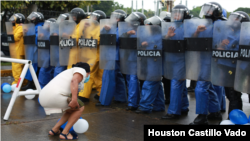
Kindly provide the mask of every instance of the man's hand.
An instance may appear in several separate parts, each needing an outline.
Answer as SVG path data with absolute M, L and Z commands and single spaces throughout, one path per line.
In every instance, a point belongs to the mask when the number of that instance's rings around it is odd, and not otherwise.
M 38 35 L 38 38 L 41 38 L 45 35 L 42 33 Z
M 135 30 L 130 30 L 132 31 L 128 31 L 127 34 L 130 35 L 135 35 L 136 31 L 135 33 Z
M 70 103 L 68 104 L 69 108 L 70 106 L 72 110 L 78 110 L 80 107 L 77 101 L 77 100 L 72 99 Z
M 170 38 L 174 36 L 175 36 L 176 33 L 173 32 L 175 32 L 175 28 L 173 27 L 169 27 L 169 29 L 167 35 L 166 34 L 165 38 Z
M 206 26 L 200 25 L 199 27 L 198 25 L 196 32 L 198 33 L 202 32 L 206 30 Z
M 59 35 L 56 33 L 51 34 L 54 36 L 55 36 Z
M 225 47 L 226 46 L 231 42 L 227 39 L 224 39 L 221 44 L 221 46 Z
M 27 33 L 28 30 L 27 29 L 23 29 L 23 32 L 26 33 Z
M 111 28 L 110 26 L 106 25 L 104 26 L 105 30 L 109 31 Z
M 143 43 L 142 41 L 142 46 L 148 46 L 148 44 L 145 40 Z

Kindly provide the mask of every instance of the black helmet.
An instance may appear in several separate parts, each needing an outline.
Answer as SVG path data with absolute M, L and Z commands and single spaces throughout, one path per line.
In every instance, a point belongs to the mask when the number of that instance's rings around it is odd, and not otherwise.
M 232 13 L 231 13 L 228 19 L 228 20 L 232 20 L 230 21 L 235 20 L 233 21 L 237 20 L 241 22 L 241 23 L 244 22 L 249 22 L 250 20 L 249 15 L 246 13 L 242 11 L 237 11 Z
M 166 22 L 171 22 L 171 13 L 170 12 L 162 11 L 160 14 L 160 18 L 164 20 Z
M 77 17 L 75 19 L 73 18 L 73 19 L 77 24 L 83 19 L 87 18 L 87 14 L 85 13 L 83 9 L 79 8 L 76 8 L 72 9 L 70 13 L 72 16 L 72 17 Z
M 69 20 L 70 15 L 67 13 L 63 13 L 65 14 L 60 14 L 56 21 L 57 25 L 58 24 L 63 21 L 65 20 Z
M 20 13 L 15 13 L 17 14 L 12 15 L 9 20 L 10 22 L 15 23 L 19 23 L 17 24 L 24 23 L 25 19 L 25 16 L 24 15 Z
M 44 17 L 42 13 L 38 12 L 32 12 L 27 18 L 28 21 L 35 24 L 40 23 L 38 22 L 43 22 L 44 21 Z
M 99 22 L 100 22 L 101 19 L 105 19 L 106 18 L 106 14 L 102 11 L 100 10 L 96 10 L 90 14 L 90 18 L 95 20 Z
M 140 25 L 144 25 L 144 21 L 146 20 L 146 16 L 143 14 L 139 12 L 133 12 L 124 20 L 127 22 L 132 22 L 136 21 L 140 23 Z
M 163 21 L 160 17 L 156 16 L 154 16 L 150 18 L 145 20 L 144 23 L 146 25 L 157 25 L 161 26 L 161 22 L 163 22 Z
M 118 9 L 119 10 L 115 10 L 115 11 L 111 13 L 111 18 L 119 19 L 119 21 L 124 21 L 127 16 L 127 13 L 125 11 Z
M 199 15 L 200 18 L 203 18 L 204 15 L 206 18 L 209 18 L 213 20 L 214 21 L 216 21 L 218 19 L 223 19 L 224 15 L 223 17 L 222 11 L 223 13 L 223 9 L 222 7 L 219 3 L 215 2 L 208 2 L 210 3 L 206 3 L 203 5 Z
M 177 21 L 183 22 L 185 18 L 186 19 L 190 19 L 192 16 L 191 17 L 190 12 L 189 10 L 186 6 L 182 5 L 177 5 L 172 9 L 171 16 L 171 20 L 172 22 Z

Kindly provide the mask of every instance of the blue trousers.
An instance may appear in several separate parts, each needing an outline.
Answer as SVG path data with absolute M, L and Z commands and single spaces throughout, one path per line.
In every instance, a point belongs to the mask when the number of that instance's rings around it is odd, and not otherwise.
M 141 95 L 141 97 L 139 105 L 139 110 L 148 112 L 155 111 L 165 111 L 165 103 L 163 89 L 161 81 L 144 81 L 142 88 Z
M 225 88 L 221 86 L 218 86 L 214 85 L 214 88 L 217 94 L 218 99 L 220 106 L 220 110 L 225 110 L 226 109 L 226 105 L 225 92 Z M 209 111 L 210 113 L 210 109 L 209 107 Z
M 55 77 L 60 73 L 67 69 L 67 66 L 58 66 L 60 67 L 55 67 L 54 70 L 54 77 Z
M 171 81 L 171 86 L 170 99 L 170 103 L 168 108 L 168 112 L 166 113 L 170 114 L 181 115 L 181 111 L 187 111 L 188 109 L 189 103 L 187 95 L 188 94 L 186 86 L 186 80 L 182 81 L 173 79 Z
M 28 81 L 33 81 L 31 74 L 29 68 L 26 74 L 25 79 L 30 80 Z M 33 63 L 32 65 L 34 69 L 35 72 L 37 72 L 38 68 L 38 64 L 37 63 Z
M 138 75 L 126 75 L 126 78 L 128 90 L 128 106 L 137 107 L 138 107 L 139 102 L 140 98 L 139 83 L 137 76 Z
M 39 76 L 38 78 L 41 89 L 46 85 L 53 79 L 54 75 L 54 68 L 56 67 L 48 66 L 50 67 L 46 68 L 41 67 L 40 69 Z
M 111 102 L 113 98 L 113 96 L 115 97 L 115 101 L 126 102 L 127 102 L 126 90 L 125 81 L 123 76 L 121 72 L 120 71 L 120 61 L 116 61 L 115 68 L 115 70 L 104 70 L 102 78 L 102 89 L 101 89 L 99 101 L 101 102 L 101 104 L 106 106 L 111 104 Z
M 197 84 L 195 89 L 196 103 L 196 114 L 201 114 L 208 115 L 208 109 L 210 113 L 213 112 L 218 112 L 220 110 L 220 106 L 218 98 L 215 90 L 214 87 L 211 82 L 205 81 L 197 81 Z

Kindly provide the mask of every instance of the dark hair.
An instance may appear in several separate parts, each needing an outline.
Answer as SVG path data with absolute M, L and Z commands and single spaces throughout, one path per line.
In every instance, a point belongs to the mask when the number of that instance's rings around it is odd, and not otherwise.
M 85 70 L 88 74 L 90 71 L 90 67 L 88 63 L 79 62 L 77 63 L 72 65 L 72 68 L 77 67 L 79 67 L 85 69 Z

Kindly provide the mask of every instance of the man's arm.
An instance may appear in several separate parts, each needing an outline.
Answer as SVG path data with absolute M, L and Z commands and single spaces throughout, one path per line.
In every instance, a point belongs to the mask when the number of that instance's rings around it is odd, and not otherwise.
M 79 106 L 79 105 L 77 101 L 78 91 L 78 84 L 82 81 L 83 77 L 80 73 L 75 73 L 73 76 L 72 80 L 71 81 L 70 87 L 72 95 L 72 100 L 69 104 L 69 108 L 70 106 L 72 109 L 76 109 L 76 106 L 78 110 Z

